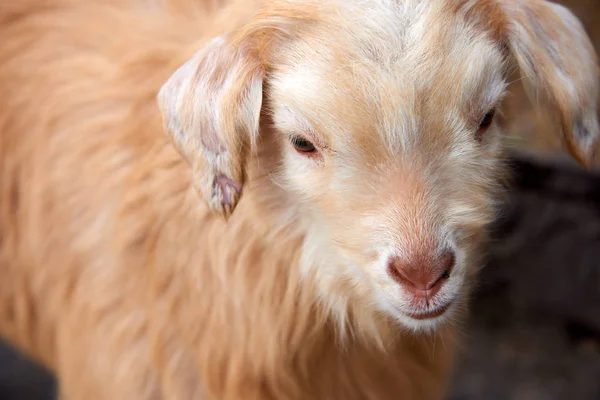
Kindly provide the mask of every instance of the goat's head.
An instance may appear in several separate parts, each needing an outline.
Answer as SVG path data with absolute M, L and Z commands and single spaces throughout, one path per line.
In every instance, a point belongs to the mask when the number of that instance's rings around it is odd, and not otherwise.
M 431 327 L 451 316 L 464 300 L 470 278 L 478 266 L 477 249 L 494 212 L 499 193 L 503 148 L 501 108 L 512 64 L 518 67 L 533 98 L 561 123 L 568 151 L 583 164 L 589 163 L 598 133 L 597 110 L 598 77 L 596 55 L 579 21 L 565 8 L 545 1 L 489 0 L 323 0 L 307 1 L 279 0 L 271 2 L 243 27 L 211 41 L 173 75 L 160 91 L 159 100 L 172 140 L 195 170 L 197 187 L 214 211 L 229 217 L 240 198 L 243 186 L 255 179 L 268 179 L 270 192 L 306 230 L 305 262 L 320 278 L 333 303 L 345 305 L 355 298 L 413 328 Z M 254 178 L 247 167 L 254 156 L 261 170 Z

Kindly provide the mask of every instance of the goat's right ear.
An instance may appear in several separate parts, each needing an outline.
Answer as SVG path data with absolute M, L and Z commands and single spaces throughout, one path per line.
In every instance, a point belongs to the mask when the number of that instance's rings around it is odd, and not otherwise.
M 508 35 L 509 45 L 518 64 L 530 97 L 539 104 L 544 105 L 561 124 L 564 142 L 568 150 L 574 158 L 586 167 L 590 166 L 600 135 L 597 106 L 599 87 L 599 74 L 597 58 L 593 47 L 581 23 L 573 13 L 563 6 L 544 0 L 500 0 L 508 19 Z
M 226 38 L 218 37 L 211 41 L 175 72 L 159 91 L 158 101 L 166 129 L 178 151 L 184 156 L 193 168 L 194 185 L 213 211 L 227 218 L 234 210 L 241 196 L 245 178 L 245 165 L 250 146 L 256 141 L 259 129 L 259 119 L 262 103 L 263 69 L 250 50 L 242 44 L 233 45 Z

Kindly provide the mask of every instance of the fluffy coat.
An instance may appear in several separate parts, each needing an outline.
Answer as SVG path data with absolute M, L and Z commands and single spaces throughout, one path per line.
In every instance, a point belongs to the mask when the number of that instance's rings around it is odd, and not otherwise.
M 457 343 L 455 326 L 463 317 L 470 284 L 479 265 L 486 224 L 493 218 L 503 172 L 501 119 L 478 140 L 480 117 L 503 100 L 510 63 L 515 63 L 529 80 L 532 94 L 559 115 L 569 149 L 582 163 L 589 159 L 598 131 L 596 118 L 597 66 L 591 44 L 570 12 L 538 0 L 523 4 L 511 0 L 451 1 L 238 1 L 225 5 L 186 0 L 158 2 L 117 0 L 105 1 L 23 0 L 0 5 L 0 302 L 0 334 L 55 372 L 65 399 L 436 399 L 442 396 Z M 440 295 L 427 304 L 415 303 L 385 272 L 387 257 L 435 252 L 442 245 L 454 247 L 458 263 Z M 424 311 L 450 300 L 454 306 L 436 321 L 415 321 L 405 313 Z M 308 157 L 294 151 L 288 140 L 299 132 L 312 139 L 320 151 Z

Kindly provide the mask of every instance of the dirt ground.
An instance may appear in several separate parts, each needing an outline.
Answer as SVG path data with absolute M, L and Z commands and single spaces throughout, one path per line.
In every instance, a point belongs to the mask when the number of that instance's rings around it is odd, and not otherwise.
M 510 191 L 510 200 L 501 218 L 494 227 L 494 237 L 487 266 L 481 273 L 479 286 L 472 300 L 472 317 L 464 332 L 465 340 L 448 400 L 560 400 L 565 399 L 600 400 L 600 151 L 596 160 L 596 172 L 586 173 L 556 155 L 563 155 L 554 123 L 546 116 L 536 113 L 524 96 L 520 84 L 515 84 L 506 112 L 511 121 L 510 132 L 514 147 L 552 156 L 550 161 L 518 156 L 514 162 L 516 179 Z M 0 344 L 0 400 L 54 400 L 55 385 L 51 376 Z M 563 0 L 583 21 L 596 46 L 600 51 L 600 0 Z

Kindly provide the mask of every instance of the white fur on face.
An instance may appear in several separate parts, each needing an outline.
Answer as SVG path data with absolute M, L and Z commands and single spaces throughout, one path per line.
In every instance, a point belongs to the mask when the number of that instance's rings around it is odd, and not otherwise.
M 292 199 L 308 221 L 304 257 L 305 272 L 316 274 L 323 287 L 323 299 L 342 320 L 356 299 L 414 329 L 434 327 L 438 322 L 448 320 L 464 299 L 470 271 L 477 268 L 477 237 L 492 217 L 502 139 L 500 127 L 494 122 L 479 143 L 475 138 L 479 122 L 489 110 L 499 105 L 506 88 L 504 58 L 487 34 L 442 18 L 436 2 L 407 2 L 374 1 L 365 9 L 365 2 L 339 2 L 339 31 L 325 26 L 322 36 L 292 43 L 277 54 L 280 67 L 270 75 L 270 101 L 273 120 L 283 151 L 282 168 L 273 178 L 290 193 Z M 388 259 L 421 251 L 434 252 L 451 249 L 456 253 L 456 265 L 450 278 L 437 295 L 428 302 L 417 302 L 387 272 Z M 289 141 L 296 134 L 317 144 L 320 154 L 319 160 L 296 153 Z M 406 315 L 432 311 L 451 303 L 450 309 L 439 318 L 419 321 Z

